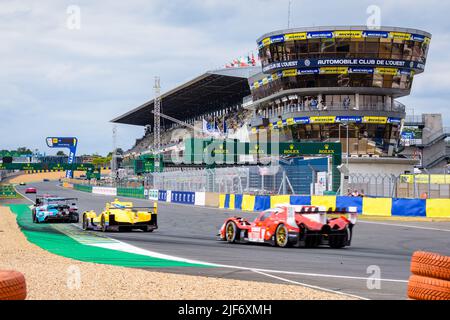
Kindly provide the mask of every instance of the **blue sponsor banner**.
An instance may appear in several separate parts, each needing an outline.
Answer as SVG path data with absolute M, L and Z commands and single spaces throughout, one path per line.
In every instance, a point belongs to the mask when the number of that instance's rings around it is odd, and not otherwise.
M 359 73 L 368 74 L 372 74 L 374 73 L 374 69 L 372 68 L 367 68 L 355 67 L 351 67 L 353 68 L 349 68 L 349 73 Z
M 401 124 L 401 118 L 399 118 L 389 117 L 387 121 L 387 123 L 392 124 Z
M 195 192 L 188 192 L 172 191 L 171 202 L 175 203 L 190 204 L 195 204 Z
M 315 68 L 311 69 L 298 69 L 298 75 L 303 75 L 314 74 L 318 74 L 320 72 L 319 68 Z
M 343 210 L 348 211 L 350 207 L 356 207 L 357 209 L 357 213 L 362 213 L 362 209 L 363 199 L 362 197 L 357 197 L 341 196 L 337 196 L 336 199 L 336 208 L 340 210 Z
M 410 76 L 411 75 L 411 71 L 407 69 L 399 69 L 398 72 L 399 73 L 397 74 L 404 75 Z
M 311 197 L 309 196 L 290 196 L 290 204 L 293 205 L 311 205 Z
M 270 208 L 270 196 L 255 196 L 254 212 L 255 211 L 262 211 L 266 210 Z
M 243 195 L 241 194 L 236 194 L 235 196 L 235 200 L 234 207 L 236 210 L 240 210 L 242 209 L 242 205 Z
M 367 37 L 372 38 L 372 37 L 379 38 L 388 38 L 389 36 L 389 32 L 382 31 L 370 30 L 366 30 L 362 32 L 363 36 L 363 37 Z
M 293 119 L 296 124 L 309 124 L 310 122 L 310 118 L 308 117 L 297 117 Z
M 334 35 L 332 31 L 316 31 L 314 32 L 307 32 L 307 39 L 325 38 L 333 38 Z
M 413 216 L 426 217 L 426 200 L 422 199 L 398 199 L 394 198 L 392 201 L 392 211 L 391 209 L 392 216 Z
M 229 207 L 230 209 L 230 194 L 227 194 L 225 195 L 224 208 L 228 209 Z
M 415 41 L 422 42 L 425 40 L 425 36 L 417 34 L 411 34 L 411 40 Z
M 361 116 L 337 116 L 336 118 L 336 122 L 338 123 L 347 122 L 358 123 L 362 123 L 362 119 L 363 120 Z
M 407 139 L 405 140 L 414 139 L 415 137 L 415 133 L 413 132 L 402 132 L 401 135 L 402 139 Z
M 158 201 L 167 201 L 167 191 L 165 190 L 159 190 L 158 193 Z
M 280 43 L 285 41 L 284 35 L 278 35 L 270 37 L 270 42 L 273 43 Z

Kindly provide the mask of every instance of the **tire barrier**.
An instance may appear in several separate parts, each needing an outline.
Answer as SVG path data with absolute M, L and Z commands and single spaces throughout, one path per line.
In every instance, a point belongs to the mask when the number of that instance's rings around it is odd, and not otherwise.
M 434 253 L 418 251 L 413 254 L 411 261 L 411 270 L 412 274 L 409 280 L 408 287 L 408 298 L 418 300 L 450 300 L 450 257 L 441 255 Z
M 27 293 L 25 277 L 22 273 L 15 271 L 0 271 L 0 300 L 25 300 Z
M 193 192 L 149 189 L 139 188 L 107 188 L 117 190 L 117 196 L 154 200 L 160 201 L 211 207 L 233 210 L 252 211 L 263 211 L 280 204 L 287 203 L 293 205 L 308 205 L 321 206 L 330 209 L 347 209 L 354 206 L 359 214 L 369 216 L 389 217 L 393 216 L 404 217 L 450 218 L 450 199 L 412 199 L 390 198 L 334 196 L 271 195 L 225 194 L 206 192 Z M 93 187 L 88 185 L 73 184 L 73 188 L 80 191 L 93 192 Z M 99 187 L 94 187 L 97 191 Z
M 411 262 L 411 271 L 413 274 L 423 276 L 441 279 L 450 281 L 450 257 L 444 256 L 438 254 L 427 252 L 418 251 L 413 254 Z

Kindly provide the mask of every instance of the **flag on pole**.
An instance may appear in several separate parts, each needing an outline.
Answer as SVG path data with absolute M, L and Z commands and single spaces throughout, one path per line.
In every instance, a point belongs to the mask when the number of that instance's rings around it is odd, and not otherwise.
M 208 123 L 203 117 L 202 124 L 202 131 L 204 132 L 208 132 Z

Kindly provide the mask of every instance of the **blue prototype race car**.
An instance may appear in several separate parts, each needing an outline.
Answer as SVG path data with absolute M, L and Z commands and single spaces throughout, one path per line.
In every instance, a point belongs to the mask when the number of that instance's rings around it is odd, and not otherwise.
M 54 222 L 73 223 L 78 223 L 79 219 L 78 208 L 74 202 L 78 198 L 70 198 L 52 197 L 44 196 L 42 197 L 37 197 L 34 205 L 32 209 L 32 219 L 34 223 Z

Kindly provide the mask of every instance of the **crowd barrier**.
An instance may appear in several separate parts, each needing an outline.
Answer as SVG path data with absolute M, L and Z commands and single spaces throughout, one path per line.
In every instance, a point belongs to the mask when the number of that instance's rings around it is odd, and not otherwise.
M 77 190 L 107 195 L 122 196 L 182 204 L 220 208 L 224 209 L 254 212 L 266 210 L 280 204 L 321 206 L 333 210 L 346 210 L 350 207 L 355 207 L 358 213 L 365 216 L 378 216 L 387 217 L 391 216 L 410 217 L 450 218 L 450 199 L 413 199 L 336 196 L 326 196 L 270 195 L 226 194 L 207 192 L 191 192 L 153 189 L 145 190 L 141 188 L 135 189 L 125 188 L 94 187 L 83 185 L 63 184 L 63 186 Z

